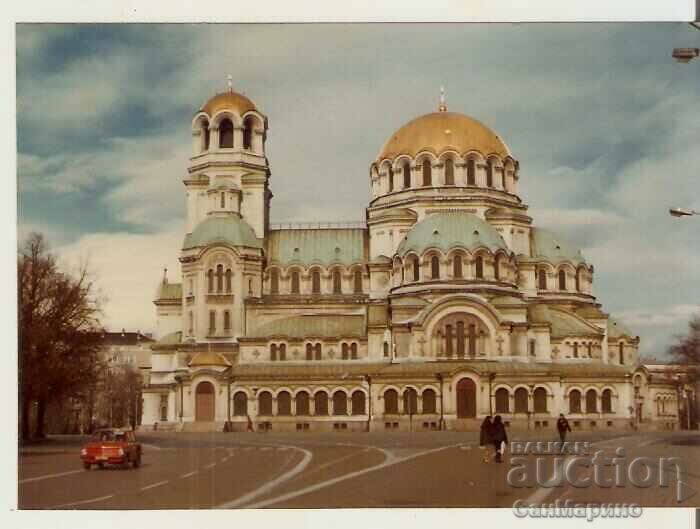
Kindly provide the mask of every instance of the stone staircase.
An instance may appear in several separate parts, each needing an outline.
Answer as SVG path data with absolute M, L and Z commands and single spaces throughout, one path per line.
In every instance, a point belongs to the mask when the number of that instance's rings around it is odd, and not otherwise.
M 212 422 L 185 422 L 181 431 L 186 432 L 218 432 L 223 431 L 224 427 L 224 423 Z

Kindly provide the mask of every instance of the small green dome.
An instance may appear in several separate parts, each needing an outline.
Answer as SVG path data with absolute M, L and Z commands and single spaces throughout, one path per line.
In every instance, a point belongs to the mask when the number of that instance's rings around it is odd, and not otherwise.
M 493 226 L 475 215 L 460 211 L 454 211 L 431 214 L 413 226 L 399 245 L 397 252 L 401 257 L 412 251 L 420 254 L 428 248 L 438 248 L 446 252 L 455 247 L 460 247 L 470 250 L 481 247 L 485 247 L 494 252 L 500 249 L 508 251 L 508 247 L 503 238 Z
M 539 228 L 531 228 L 532 255 L 534 258 L 543 259 L 555 264 L 565 261 L 570 261 L 574 266 L 586 262 L 580 250 L 572 245 L 555 233 L 545 229 Z
M 258 240 L 252 227 L 237 215 L 222 216 L 210 217 L 199 223 L 192 233 L 186 235 L 183 245 L 183 250 L 220 244 L 231 246 L 239 246 L 257 248 L 262 248 L 261 242 Z

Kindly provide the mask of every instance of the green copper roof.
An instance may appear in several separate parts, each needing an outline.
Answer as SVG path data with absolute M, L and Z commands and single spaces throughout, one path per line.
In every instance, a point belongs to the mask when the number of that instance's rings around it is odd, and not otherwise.
M 556 234 L 548 230 L 540 228 L 531 228 L 531 255 L 536 258 L 542 258 L 554 264 L 565 261 L 569 261 L 575 265 L 586 262 L 580 250 L 576 248 Z
M 259 325 L 251 330 L 247 335 L 251 337 L 267 338 L 274 337 L 284 337 L 293 339 L 314 338 L 349 337 L 362 337 L 366 335 L 363 315 L 311 314 L 305 315 L 286 317 Z
M 158 288 L 156 300 L 182 300 L 182 287 L 181 283 L 167 283 L 161 282 Z
M 295 264 L 308 265 L 316 263 L 323 265 L 338 264 L 349 265 L 365 262 L 368 254 L 367 230 L 359 228 L 343 228 L 339 229 L 296 229 L 270 230 L 266 241 L 268 259 L 270 263 L 283 264 Z
M 631 331 L 616 320 L 612 318 L 608 318 L 608 339 L 615 339 L 624 337 L 635 338 Z
M 231 215 L 229 216 L 214 216 L 206 219 L 198 224 L 192 233 L 186 235 L 183 245 L 184 250 L 218 244 L 233 246 L 241 246 L 255 248 L 261 248 L 261 243 L 256 237 L 253 228 L 237 215 Z
M 428 216 L 413 226 L 399 245 L 397 252 L 401 257 L 412 251 L 420 253 L 429 248 L 437 248 L 446 251 L 456 247 L 460 247 L 471 250 L 481 247 L 485 247 L 493 251 L 500 249 L 508 250 L 505 241 L 495 228 L 481 218 L 466 212 L 457 211 L 437 213 Z
M 591 336 L 599 336 L 603 334 L 603 331 L 596 331 L 594 327 L 586 323 L 576 316 L 570 313 L 559 310 L 551 309 L 543 305 L 536 305 L 528 308 L 529 320 L 534 323 L 549 323 L 551 326 L 551 338 L 558 339 L 570 337 Z

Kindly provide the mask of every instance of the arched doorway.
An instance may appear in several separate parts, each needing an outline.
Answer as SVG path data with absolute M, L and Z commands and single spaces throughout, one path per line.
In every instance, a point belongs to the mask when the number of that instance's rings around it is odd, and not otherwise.
M 195 395 L 196 399 L 195 408 L 195 420 L 203 422 L 212 422 L 215 418 L 215 392 L 213 384 L 207 381 L 203 381 L 197 385 Z
M 476 418 L 476 386 L 473 380 L 469 378 L 463 378 L 458 382 L 456 394 L 457 404 L 457 418 Z

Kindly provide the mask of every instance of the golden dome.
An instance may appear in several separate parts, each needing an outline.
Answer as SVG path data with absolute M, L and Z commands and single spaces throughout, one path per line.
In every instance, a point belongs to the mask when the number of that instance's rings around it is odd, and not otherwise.
M 211 117 L 222 110 L 228 110 L 241 115 L 251 110 L 257 110 L 255 104 L 244 95 L 231 91 L 228 91 L 218 94 L 211 98 L 201 107 L 200 111 L 206 113 Z
M 396 131 L 383 146 L 377 157 L 377 161 L 385 159 L 393 159 L 400 155 L 404 154 L 414 158 L 419 152 L 427 151 L 437 156 L 448 150 L 454 150 L 461 154 L 474 149 L 485 155 L 496 154 L 502 157 L 509 156 L 509 151 L 501 139 L 491 130 L 479 121 L 460 113 L 441 111 L 424 115 L 414 119 Z

